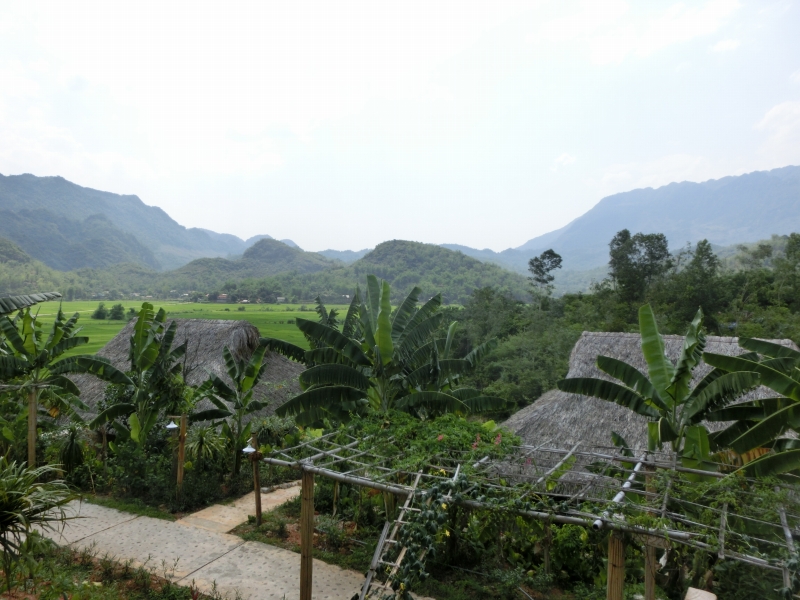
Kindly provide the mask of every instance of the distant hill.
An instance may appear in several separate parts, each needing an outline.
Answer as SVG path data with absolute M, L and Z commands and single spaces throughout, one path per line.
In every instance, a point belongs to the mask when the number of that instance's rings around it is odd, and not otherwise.
M 17 212 L 0 209 L 0 235 L 15 242 L 30 256 L 58 270 L 66 271 L 86 267 L 99 268 L 125 262 L 136 262 L 158 270 L 160 265 L 153 253 L 134 236 L 119 229 L 103 214 L 94 214 L 80 221 L 71 220 L 46 210 L 23 209 Z
M 107 247 L 109 228 L 105 227 L 106 232 L 95 239 L 93 248 L 103 250 L 101 263 L 107 262 L 114 252 L 122 254 L 116 262 L 132 260 L 144 265 L 173 269 L 200 257 L 242 254 L 250 244 L 236 236 L 183 227 L 171 218 L 160 208 L 146 205 L 136 196 L 115 194 L 82 187 L 59 177 L 41 177 L 26 174 L 14 176 L 0 176 L 0 208 L 6 221 L 10 212 L 19 215 L 24 211 L 35 211 L 37 215 L 43 212 L 77 223 L 83 223 L 87 218 L 102 214 L 118 230 L 137 239 L 139 246 L 117 236 L 119 244 L 112 248 Z M 17 231 L 13 239 L 32 256 L 41 256 L 43 262 L 57 269 L 72 269 L 87 266 L 99 266 L 86 262 L 90 259 L 80 247 L 61 257 L 55 257 L 42 245 L 44 241 L 33 232 Z M 142 253 L 140 247 L 146 247 L 151 256 Z M 258 239 L 251 238 L 253 244 Z M 2 235 L 9 233 L 4 229 Z
M 361 258 L 371 251 L 371 249 L 365 249 L 357 251 L 347 250 L 342 251 L 329 249 L 317 253 L 331 259 L 339 260 L 347 264 L 352 263 Z
M 714 244 L 723 246 L 769 238 L 773 234 L 783 235 L 800 230 L 800 167 L 788 166 L 783 168 L 697 183 L 688 182 L 674 183 L 658 188 L 639 189 L 603 198 L 595 207 L 559 230 L 532 239 L 515 249 L 534 256 L 551 247 L 564 257 L 564 270 L 588 269 L 601 266 L 608 261 L 608 243 L 616 232 L 627 227 L 631 232 L 665 233 L 673 250 L 705 238 Z
M 456 244 L 440 244 L 441 247 L 456 251 L 481 261 L 497 264 L 509 270 L 521 273 L 527 273 L 528 269 L 528 260 L 534 256 L 529 256 L 527 252 L 514 249 L 508 249 L 501 252 L 496 252 L 489 249 L 478 250 L 470 247 Z
M 528 296 L 527 282 L 525 278 L 495 265 L 484 263 L 460 253 L 436 245 L 398 240 L 380 243 L 373 250 L 350 266 L 357 282 L 363 281 L 368 274 L 373 274 L 390 282 L 395 293 L 405 295 L 415 284 L 422 288 L 424 297 L 442 291 L 446 303 L 465 303 L 475 289 L 488 286 L 499 288 L 521 299 Z
M 32 259 L 19 247 L 9 240 L 0 237 L 0 263 L 14 263 L 25 264 L 31 262 Z
M 285 273 L 308 274 L 336 267 L 338 264 L 315 253 L 306 252 L 274 239 L 261 239 L 245 251 L 240 259 L 232 260 L 220 258 L 205 258 L 197 259 L 173 271 L 163 274 L 162 277 L 183 283 L 183 287 L 195 289 L 212 288 L 220 286 L 229 281 L 235 281 L 250 278 L 262 278 Z

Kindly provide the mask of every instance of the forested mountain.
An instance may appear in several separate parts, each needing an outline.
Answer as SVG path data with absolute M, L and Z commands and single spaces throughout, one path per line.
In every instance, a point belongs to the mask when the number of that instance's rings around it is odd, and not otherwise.
M 103 214 L 94 214 L 78 222 L 55 214 L 47 210 L 36 210 L 24 209 L 17 212 L 0 209 L 0 235 L 14 242 L 30 256 L 56 269 L 64 271 L 87 267 L 99 268 L 125 262 L 139 263 L 157 270 L 161 266 L 153 253 L 134 236 L 119 229 Z
M 341 251 L 329 249 L 318 252 L 320 254 L 328 258 L 341 261 L 347 264 L 352 263 L 361 258 L 371 251 L 371 249 L 364 249 L 356 251 L 348 250 Z
M 161 276 L 174 287 L 196 290 L 235 292 L 238 298 L 265 299 L 280 296 L 309 300 L 318 295 L 336 297 L 352 293 L 357 284 L 363 284 L 367 274 L 374 274 L 388 281 L 398 298 L 403 298 L 414 285 L 421 287 L 425 297 L 441 292 L 448 303 L 466 302 L 474 289 L 491 286 L 520 299 L 527 298 L 527 283 L 525 278 L 496 266 L 482 263 L 466 256 L 434 245 L 397 240 L 383 243 L 360 259 L 349 265 L 327 259 L 317 254 L 289 247 L 275 240 L 262 240 L 246 251 L 241 260 L 201 259 Z
M 115 194 L 82 187 L 59 177 L 41 177 L 25 174 L 14 176 L 0 176 L 0 211 L 4 211 L 2 221 L 8 220 L 8 212 L 18 215 L 27 210 L 37 214 L 50 213 L 48 219 L 60 218 L 79 223 L 95 215 L 103 215 L 115 227 L 138 241 L 138 246 L 128 240 L 120 241 L 116 250 L 123 253 L 115 262 L 120 263 L 131 259 L 146 265 L 172 269 L 187 263 L 195 258 L 207 256 L 223 256 L 240 254 L 260 236 L 246 242 L 235 236 L 183 227 L 158 207 L 145 205 L 137 196 Z M 78 247 L 74 252 L 75 263 L 71 261 L 72 253 L 62 257 L 60 264 L 53 263 L 53 255 L 46 247 L 47 241 L 33 231 L 22 229 L 14 238 L 30 255 L 40 257 L 46 264 L 59 269 L 71 269 L 87 266 L 85 253 Z M 102 263 L 106 264 L 112 257 L 110 248 L 97 241 L 104 252 Z M 97 234 L 96 240 L 108 240 L 109 228 L 104 226 L 105 231 Z M 140 247 L 149 248 L 152 256 L 141 255 Z M 95 229 L 96 223 L 89 223 L 89 229 Z
M 378 245 L 369 253 L 351 265 L 356 280 L 361 281 L 370 273 L 390 282 L 393 290 L 404 296 L 415 284 L 422 288 L 424 297 L 442 291 L 446 303 L 459 303 L 465 301 L 474 289 L 491 286 L 522 299 L 527 296 L 527 283 L 524 277 L 491 264 L 486 264 L 460 253 L 435 245 L 399 240 L 393 240 Z
M 561 229 L 530 240 L 516 249 L 534 256 L 551 247 L 564 257 L 564 270 L 587 269 L 600 266 L 606 262 L 609 241 L 617 231 L 625 228 L 635 232 L 666 234 L 672 250 L 703 239 L 717 245 L 728 245 L 768 238 L 773 234 L 785 235 L 800 230 L 800 167 L 788 166 L 783 168 L 697 183 L 688 182 L 674 183 L 658 188 L 639 189 L 606 197 L 588 212 Z
M 332 261 L 315 253 L 306 252 L 273 239 L 261 239 L 245 251 L 241 258 L 234 260 L 219 258 L 203 258 L 195 260 L 169 273 L 164 274 L 175 286 L 193 289 L 214 289 L 229 281 L 267 277 L 285 273 L 307 274 L 337 267 L 340 263 Z
M 556 274 L 556 284 L 560 291 L 578 291 L 595 276 L 607 260 L 608 242 L 621 228 L 646 233 L 663 232 L 670 242 L 671 251 L 675 251 L 687 244 L 707 239 L 716 246 L 726 246 L 769 238 L 773 234 L 785 235 L 800 230 L 800 167 L 788 166 L 783 168 L 697 183 L 688 182 L 674 183 L 658 188 L 639 189 L 606 197 L 586 213 L 564 227 L 532 239 L 519 247 L 497 252 L 487 249 L 481 250 L 457 244 L 441 244 L 446 248 L 459 251 L 478 260 L 494 263 L 520 273 L 526 273 L 529 259 L 551 248 L 564 257 L 563 270 Z M 593 270 L 593 274 L 572 273 Z
M 137 264 L 125 263 L 102 269 L 85 268 L 67 272 L 56 271 L 31 258 L 13 243 L 0 238 L 0 295 L 55 289 L 61 290 L 67 296 L 84 298 L 109 291 L 124 296 L 134 293 L 151 294 L 162 297 L 193 291 L 198 295 L 224 291 L 240 299 L 272 301 L 279 296 L 309 301 L 317 296 L 336 297 L 352 293 L 356 286 L 364 283 L 367 274 L 374 274 L 389 281 L 399 301 L 415 285 L 421 286 L 425 297 L 441 292 L 446 303 L 465 303 L 475 289 L 490 286 L 521 300 L 527 299 L 528 289 L 525 278 L 494 265 L 482 263 L 464 255 L 434 245 L 403 241 L 384 242 L 355 263 L 348 265 L 288 246 L 276 240 L 263 239 L 247 250 L 240 259 L 205 258 L 196 260 L 178 269 L 166 272 L 157 272 Z

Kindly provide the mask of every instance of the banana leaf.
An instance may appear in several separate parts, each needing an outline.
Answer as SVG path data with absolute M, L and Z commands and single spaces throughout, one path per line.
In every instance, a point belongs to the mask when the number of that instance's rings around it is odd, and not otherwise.
M 674 367 L 666 356 L 663 340 L 658 331 L 656 321 L 650 305 L 646 304 L 639 309 L 639 321 L 642 351 L 647 364 L 650 381 L 663 399 L 667 400 L 666 391 L 670 388 L 675 371 Z
M 557 383 L 558 388 L 564 392 L 594 397 L 621 405 L 642 416 L 654 419 L 659 418 L 660 414 L 657 410 L 648 405 L 645 398 L 628 388 L 615 383 L 593 378 L 573 378 L 562 380 Z
M 757 372 L 760 376 L 761 384 L 780 394 L 796 400 L 800 400 L 800 383 L 786 375 L 757 362 L 735 357 L 705 352 L 703 356 L 704 361 L 708 364 L 728 372 L 744 371 Z
M 299 377 L 300 384 L 306 389 L 310 386 L 329 385 L 346 386 L 365 391 L 371 386 L 370 379 L 354 368 L 345 365 L 335 364 L 323 364 L 308 369 L 301 373 Z
M 55 292 L 44 292 L 25 295 L 21 295 L 0 297 L 0 315 L 4 315 L 27 308 L 41 302 L 56 300 L 62 297 L 61 293 Z

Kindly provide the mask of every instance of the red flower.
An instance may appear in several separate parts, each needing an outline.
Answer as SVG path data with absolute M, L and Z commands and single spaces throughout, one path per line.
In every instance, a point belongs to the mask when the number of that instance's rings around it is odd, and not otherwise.
M 440 434 L 437 438 L 438 441 L 442 441 L 444 437 L 443 434 Z

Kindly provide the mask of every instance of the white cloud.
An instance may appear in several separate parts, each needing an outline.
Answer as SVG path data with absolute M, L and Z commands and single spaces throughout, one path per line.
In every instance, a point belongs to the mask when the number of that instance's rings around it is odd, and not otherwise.
M 731 51 L 739 47 L 741 42 L 738 40 L 730 39 L 726 39 L 718 42 L 711 47 L 711 52 L 722 52 Z
M 790 76 L 790 81 L 791 81 L 796 84 L 800 84 L 800 69 L 796 71 Z
M 785 101 L 771 108 L 756 126 L 756 130 L 766 133 L 767 137 L 760 149 L 761 154 L 777 166 L 800 163 L 800 101 Z
M 707 157 L 688 154 L 671 154 L 647 162 L 634 162 L 612 165 L 605 168 L 596 183 L 604 196 L 633 189 L 651 187 L 656 188 L 673 182 L 690 181 L 703 181 L 716 178 L 730 174 L 730 168 L 714 164 Z
M 568 153 L 563 153 L 555 158 L 551 171 L 556 171 L 571 164 L 575 162 L 576 158 Z
M 716 33 L 740 6 L 738 0 L 710 0 L 700 7 L 676 3 L 655 14 L 633 10 L 630 5 L 622 0 L 590 0 L 582 3 L 582 9 L 576 13 L 545 22 L 537 32 L 528 37 L 530 42 L 564 42 L 582 47 L 595 64 L 617 64 L 629 56 L 646 57 L 664 48 Z

